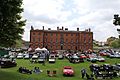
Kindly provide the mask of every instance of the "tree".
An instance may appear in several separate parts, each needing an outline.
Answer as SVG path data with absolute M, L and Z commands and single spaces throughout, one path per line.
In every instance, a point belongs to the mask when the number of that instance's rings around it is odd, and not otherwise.
M 115 14 L 114 17 L 113 24 L 116 26 L 120 26 L 120 18 L 118 14 Z M 117 29 L 117 30 L 120 35 L 120 29 Z M 119 38 L 120 40 L 120 36 L 119 34 Z
M 23 1 L 24 0 L 0 0 L 0 46 L 5 47 L 10 47 L 14 44 L 16 44 L 16 40 L 18 40 L 22 38 L 22 33 L 23 35 L 24 29 L 21 27 L 25 26 L 25 24 L 26 20 L 22 20 L 22 18 L 21 14 L 23 11 L 22 5 Z
M 110 45 L 111 47 L 116 48 L 120 48 L 119 39 L 115 39 L 117 40 L 113 40 Z
M 107 41 L 108 45 L 110 45 L 112 41 L 113 41 L 118 38 L 114 37 L 109 37 L 108 39 L 107 37 Z

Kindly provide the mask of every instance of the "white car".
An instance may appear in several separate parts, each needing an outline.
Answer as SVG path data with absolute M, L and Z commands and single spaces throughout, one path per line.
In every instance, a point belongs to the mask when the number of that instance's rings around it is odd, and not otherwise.
M 55 63 L 56 59 L 55 55 L 54 54 L 50 54 L 49 59 L 49 63 Z
M 16 56 L 14 55 L 10 55 L 10 58 L 16 58 Z
M 34 54 L 32 57 L 32 59 L 38 59 L 38 55 Z
M 106 59 L 100 56 L 98 56 L 97 59 L 99 62 L 104 62 L 105 60 Z
M 26 54 L 24 57 L 24 59 L 29 59 L 30 58 L 29 54 Z
M 17 55 L 17 59 L 22 59 L 23 58 L 23 54 L 21 53 L 20 53 Z

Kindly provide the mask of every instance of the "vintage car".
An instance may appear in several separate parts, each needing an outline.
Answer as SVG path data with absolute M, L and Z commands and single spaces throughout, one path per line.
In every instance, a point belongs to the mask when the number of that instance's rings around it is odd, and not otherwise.
M 45 55 L 40 55 L 38 59 L 38 62 L 41 63 L 45 62 Z
M 106 61 L 104 60 L 106 59 L 100 56 L 95 57 L 97 58 L 97 61 L 102 62 Z
M 55 54 L 50 54 L 49 57 L 49 63 L 55 63 L 56 59 Z
M 63 75 L 66 76 L 74 76 L 74 71 L 72 67 L 70 66 L 64 66 L 63 71 Z
M 29 54 L 26 54 L 24 57 L 24 59 L 29 59 L 30 58 Z
M 11 60 L 12 59 L 2 59 L 1 61 L 0 59 L 0 64 L 1 68 L 8 68 L 17 66 L 17 63 L 16 62 Z
M 82 55 L 81 53 L 80 58 L 86 59 L 88 57 L 86 56 L 83 54 Z
M 22 53 L 20 53 L 17 55 L 17 59 L 23 59 L 23 57 L 24 57 Z
M 96 63 L 97 62 L 97 58 L 93 57 L 89 57 L 91 58 L 87 58 L 87 61 L 91 61 L 89 62 Z
M 35 53 L 32 57 L 32 59 L 38 59 L 38 55 L 36 54 Z
M 58 57 L 58 59 L 64 59 L 64 58 L 63 54 L 59 54 Z
M 76 55 L 73 55 L 69 57 L 69 61 L 72 63 L 79 63 L 80 62 L 80 58 Z
M 10 58 L 16 58 L 16 56 L 14 55 L 10 55 L 9 59 Z

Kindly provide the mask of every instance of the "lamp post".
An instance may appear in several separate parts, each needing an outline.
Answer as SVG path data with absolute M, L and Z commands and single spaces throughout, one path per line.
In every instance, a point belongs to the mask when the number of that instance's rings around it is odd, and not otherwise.
M 118 14 L 115 14 L 114 17 L 113 24 L 116 26 L 120 26 L 120 18 Z M 120 38 L 120 29 L 117 29 L 119 36 L 119 40 Z

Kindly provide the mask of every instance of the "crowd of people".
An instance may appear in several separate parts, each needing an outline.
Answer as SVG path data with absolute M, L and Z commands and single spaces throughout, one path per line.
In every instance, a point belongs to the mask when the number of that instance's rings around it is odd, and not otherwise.
M 90 75 L 87 73 L 85 68 L 84 67 L 81 71 L 82 79 L 84 79 L 86 77 L 87 80 L 95 80 L 93 74 L 90 74 Z
M 34 73 L 38 74 L 42 72 L 42 69 L 41 71 L 39 67 L 34 67 L 34 69 L 32 70 L 30 70 L 25 67 L 19 67 L 18 71 L 21 73 L 32 74 L 33 71 Z

